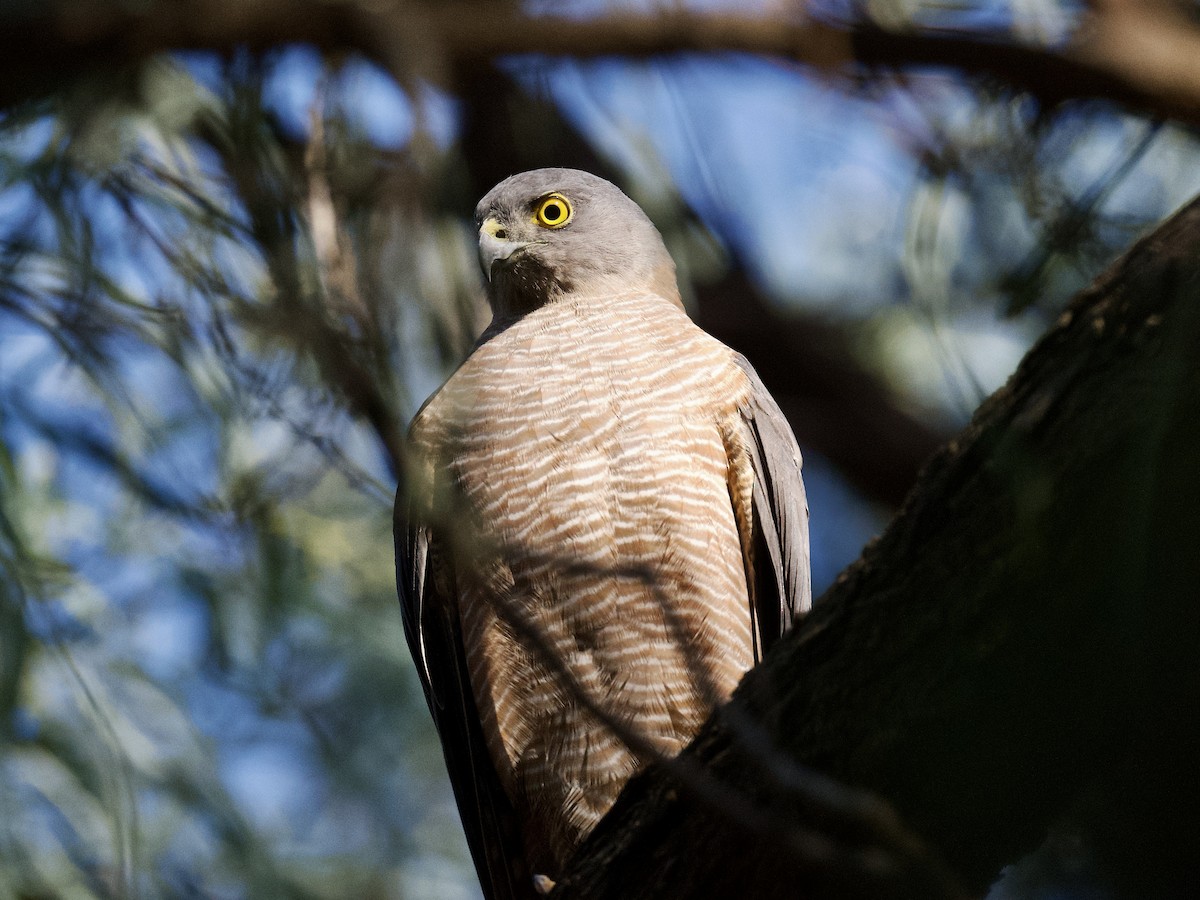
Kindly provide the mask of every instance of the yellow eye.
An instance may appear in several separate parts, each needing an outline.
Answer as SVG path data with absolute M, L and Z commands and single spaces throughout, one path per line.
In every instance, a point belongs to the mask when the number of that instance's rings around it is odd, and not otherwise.
M 539 225 L 548 228 L 559 228 L 567 224 L 573 216 L 573 208 L 569 200 L 563 195 L 556 193 L 552 193 L 543 198 L 536 209 L 535 220 Z

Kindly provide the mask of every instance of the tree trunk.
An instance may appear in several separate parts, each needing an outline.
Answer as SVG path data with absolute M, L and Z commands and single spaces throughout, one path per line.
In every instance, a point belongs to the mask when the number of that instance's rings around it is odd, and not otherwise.
M 884 798 L 974 892 L 981 893 L 1005 865 L 1038 845 L 1050 825 L 1069 812 L 1083 817 L 1108 875 L 1128 897 L 1196 897 L 1200 862 L 1200 780 L 1194 773 L 1200 729 L 1200 200 L 1143 240 L 1078 298 L 1023 362 L 1007 386 L 984 403 L 967 429 L 932 458 L 897 518 L 739 689 L 729 709 L 717 715 L 681 759 L 702 766 L 707 782 L 679 764 L 656 766 L 634 780 L 574 860 L 554 896 L 599 898 L 933 896 L 862 821 L 887 821 L 870 802 L 814 780 L 811 770 Z

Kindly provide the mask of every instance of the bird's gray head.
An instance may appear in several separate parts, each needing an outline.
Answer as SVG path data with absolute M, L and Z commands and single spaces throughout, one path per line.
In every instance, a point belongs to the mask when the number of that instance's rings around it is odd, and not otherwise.
M 479 202 L 474 217 L 479 230 L 480 262 L 489 282 L 488 297 L 496 317 L 518 316 L 568 295 L 585 296 L 635 289 L 656 293 L 679 305 L 674 264 L 659 233 L 641 209 L 614 185 L 588 172 L 563 168 L 545 168 L 514 175 L 498 184 Z

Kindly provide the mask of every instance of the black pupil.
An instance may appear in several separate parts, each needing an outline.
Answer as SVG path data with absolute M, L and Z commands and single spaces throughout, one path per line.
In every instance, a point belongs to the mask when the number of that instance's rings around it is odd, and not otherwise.
M 547 221 L 552 222 L 557 221 L 562 216 L 562 207 L 557 203 L 548 203 L 543 210 L 543 216 Z

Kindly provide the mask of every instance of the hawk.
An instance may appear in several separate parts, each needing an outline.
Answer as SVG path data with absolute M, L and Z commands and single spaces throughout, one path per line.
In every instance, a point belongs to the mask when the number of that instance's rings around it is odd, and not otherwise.
M 469 357 L 417 414 L 410 429 L 409 489 L 397 502 L 397 569 L 406 634 L 440 738 L 472 856 L 487 898 L 526 897 L 563 871 L 567 858 L 611 806 L 628 778 L 655 757 L 676 755 L 752 666 L 810 605 L 808 518 L 799 450 L 788 424 L 747 361 L 696 326 L 683 311 L 672 258 L 648 216 L 615 186 L 585 171 L 544 169 L 511 176 L 486 195 L 475 210 L 480 256 L 494 318 Z

